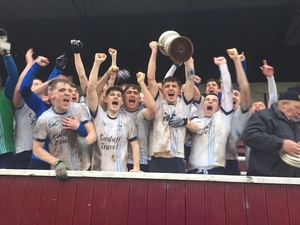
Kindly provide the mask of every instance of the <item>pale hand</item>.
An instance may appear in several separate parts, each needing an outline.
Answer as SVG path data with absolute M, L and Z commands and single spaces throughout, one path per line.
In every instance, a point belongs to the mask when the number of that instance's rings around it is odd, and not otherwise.
M 214 63 L 218 66 L 223 65 L 221 64 L 226 64 L 227 63 L 227 59 L 226 61 L 225 57 L 221 56 L 222 57 L 214 57 Z
M 63 126 L 62 130 L 63 129 L 65 130 L 69 129 L 67 130 L 72 130 L 76 131 L 78 128 L 80 124 L 78 119 L 73 115 L 72 114 L 72 118 L 67 117 L 63 118 L 61 122 Z
M 227 49 L 227 52 L 228 54 L 231 59 L 239 59 L 240 57 L 238 53 L 236 48 L 231 48 L 233 49 Z
M 145 73 L 139 72 L 136 74 L 137 80 L 138 83 L 144 82 L 145 78 Z
M 194 82 L 195 82 L 199 84 L 201 83 L 201 78 L 199 76 L 195 75 L 194 76 Z
M 152 51 L 155 50 L 157 50 L 158 46 L 158 43 L 155 41 L 153 41 L 149 43 L 149 47 L 150 47 Z
M 105 61 L 107 57 L 105 53 L 96 53 L 95 56 L 95 62 L 97 62 L 101 63 Z
M 300 158 L 300 144 L 297 143 L 291 140 L 289 140 L 285 139 L 284 141 L 283 139 L 282 150 L 284 151 L 295 157 Z
M 119 72 L 119 68 L 116 66 L 112 66 L 108 69 L 107 74 L 110 76 L 114 75 Z
M 244 56 L 244 52 L 242 52 L 239 56 L 241 61 L 245 61 L 246 59 L 245 54 Z
M 37 62 L 40 66 L 44 67 L 48 65 L 50 63 L 48 58 L 42 56 L 38 56 L 36 60 L 34 61 Z
M 263 64 L 260 68 L 263 74 L 267 77 L 272 77 L 274 74 L 274 68 L 270 66 L 267 64 L 267 60 L 263 60 Z
M 117 54 L 117 50 L 112 48 L 109 48 L 108 51 L 111 56 L 116 56 Z
M 32 64 L 34 61 L 33 56 L 34 52 L 32 48 L 28 49 L 28 50 L 25 55 L 26 63 L 28 64 Z
M 129 171 L 130 172 L 144 172 L 140 170 L 141 169 L 134 168 Z

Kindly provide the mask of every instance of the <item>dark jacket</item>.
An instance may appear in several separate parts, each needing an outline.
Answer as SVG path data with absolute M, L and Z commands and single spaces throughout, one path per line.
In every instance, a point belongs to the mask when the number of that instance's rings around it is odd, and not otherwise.
M 277 103 L 274 103 L 270 109 L 266 109 L 255 113 L 249 120 L 242 136 L 244 143 L 251 148 L 247 175 L 252 176 L 277 176 L 300 177 L 300 169 L 289 165 L 282 161 L 279 155 L 279 152 L 282 146 L 284 139 L 288 139 L 296 142 L 300 142 L 300 122 L 290 122 L 278 108 Z

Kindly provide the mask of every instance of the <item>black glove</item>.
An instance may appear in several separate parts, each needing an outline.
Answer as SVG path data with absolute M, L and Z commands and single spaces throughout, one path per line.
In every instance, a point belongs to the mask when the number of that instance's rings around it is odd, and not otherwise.
M 123 84 L 128 82 L 130 78 L 130 72 L 128 70 L 124 69 L 120 70 L 116 75 L 116 83 L 119 85 Z
M 4 29 L 0 28 L 0 53 L 1 55 L 5 55 L 10 54 L 11 44 L 7 42 L 8 39 L 6 31 Z
M 53 164 L 53 168 L 54 167 L 57 179 L 61 181 L 66 181 L 68 178 L 67 174 L 67 170 L 70 170 L 63 161 L 59 160 L 57 161 Z
M 60 70 L 64 69 L 65 68 L 67 63 L 67 59 L 65 53 L 64 53 L 56 59 L 56 68 Z
M 74 39 L 70 41 L 71 45 L 71 46 L 73 53 L 80 53 L 80 52 L 83 47 L 83 43 L 79 40 L 76 40 Z
M 185 126 L 186 125 L 188 120 L 187 118 L 183 118 L 174 114 L 172 114 L 169 119 L 169 125 L 173 127 Z

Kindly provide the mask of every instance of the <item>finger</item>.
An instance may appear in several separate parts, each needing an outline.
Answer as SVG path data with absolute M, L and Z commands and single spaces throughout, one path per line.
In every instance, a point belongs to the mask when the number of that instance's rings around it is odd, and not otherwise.
M 263 72 L 264 68 L 264 67 L 260 67 L 260 68 Z
M 263 60 L 263 64 L 266 65 L 267 65 L 267 60 Z

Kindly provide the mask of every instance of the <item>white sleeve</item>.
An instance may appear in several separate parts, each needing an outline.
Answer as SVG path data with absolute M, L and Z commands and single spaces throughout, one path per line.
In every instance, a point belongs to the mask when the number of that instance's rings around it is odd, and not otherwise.
M 222 83 L 223 81 L 222 90 L 222 96 L 221 105 L 223 109 L 225 112 L 229 112 L 233 110 L 233 95 L 232 88 L 231 77 L 228 68 L 227 64 L 223 64 L 219 66 L 219 68 L 221 73 Z
M 168 71 L 164 78 L 165 79 L 169 77 L 173 76 L 177 68 L 177 66 L 173 64 L 169 70 Z
M 268 108 L 270 108 L 270 107 L 273 103 L 277 102 L 278 98 L 277 88 L 276 85 L 275 81 L 274 76 L 270 77 L 267 77 L 268 83 L 268 91 L 269 95 Z

